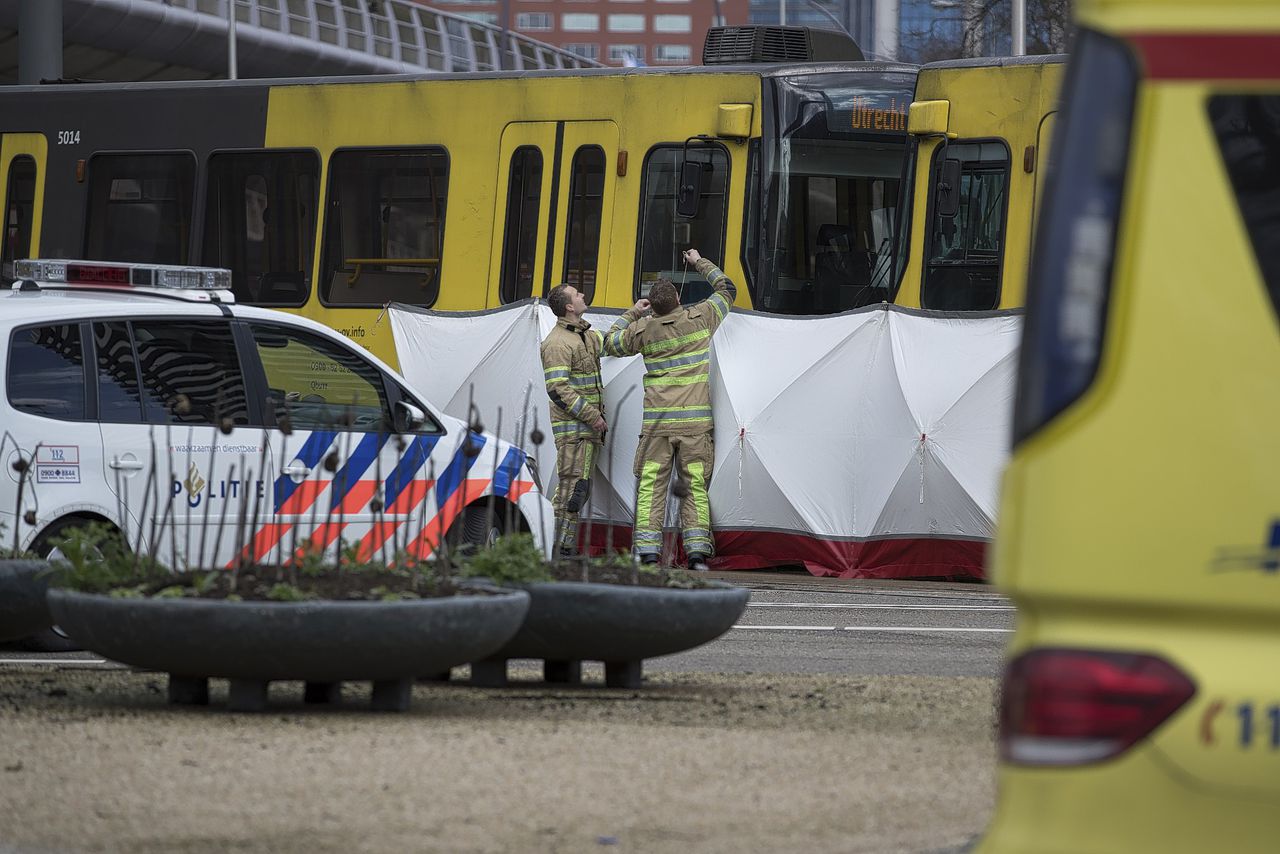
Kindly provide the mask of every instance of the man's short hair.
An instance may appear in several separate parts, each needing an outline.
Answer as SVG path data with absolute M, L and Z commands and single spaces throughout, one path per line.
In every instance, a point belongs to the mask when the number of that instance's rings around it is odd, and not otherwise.
M 655 315 L 660 316 L 667 315 L 679 308 L 680 300 L 678 292 L 673 282 L 666 278 L 657 280 L 651 287 L 648 296 L 652 308 Z
M 566 316 L 567 308 L 571 301 L 571 297 L 567 294 L 568 284 L 561 284 L 554 287 L 549 293 L 547 297 L 547 302 L 556 317 L 562 318 Z

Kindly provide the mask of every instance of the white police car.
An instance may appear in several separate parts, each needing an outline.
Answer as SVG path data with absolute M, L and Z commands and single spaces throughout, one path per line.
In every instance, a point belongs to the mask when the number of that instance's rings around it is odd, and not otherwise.
M 555 522 L 521 449 L 435 410 L 386 365 L 323 325 L 281 312 L 234 305 L 228 270 L 83 261 L 33 260 L 14 263 L 15 284 L 0 293 L 0 524 L 9 545 L 47 555 L 59 533 L 94 519 L 117 527 L 132 545 L 178 567 L 223 567 L 243 561 L 277 562 L 303 549 L 354 548 L 362 559 L 390 560 L 399 552 L 427 558 L 449 533 L 476 544 L 508 527 L 530 530 L 544 549 Z

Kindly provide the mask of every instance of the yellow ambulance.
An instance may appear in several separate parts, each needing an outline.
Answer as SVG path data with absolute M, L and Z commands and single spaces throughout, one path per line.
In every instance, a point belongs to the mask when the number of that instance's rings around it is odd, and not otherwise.
M 1079 32 L 1071 54 L 1054 145 L 1054 167 L 1038 219 L 1014 421 L 1014 449 L 1004 486 L 992 577 L 1017 603 L 1020 615 L 1002 690 L 998 806 L 981 852 L 1280 851 L 1280 331 L 1280 5 L 1272 0 L 1077 0 Z

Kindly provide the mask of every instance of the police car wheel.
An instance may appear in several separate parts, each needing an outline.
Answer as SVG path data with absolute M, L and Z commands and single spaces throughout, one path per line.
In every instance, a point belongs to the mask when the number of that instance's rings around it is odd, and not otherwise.
M 469 552 L 490 547 L 504 534 L 506 528 L 504 515 L 499 507 L 479 505 L 466 508 L 461 521 L 461 546 L 464 552 Z

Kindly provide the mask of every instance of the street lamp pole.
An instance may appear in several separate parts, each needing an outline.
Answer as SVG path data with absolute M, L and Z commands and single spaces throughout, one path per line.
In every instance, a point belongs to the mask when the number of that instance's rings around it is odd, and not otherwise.
M 227 0 L 228 34 L 228 79 L 233 80 L 237 79 L 236 29 L 236 0 Z
M 18 17 L 18 82 L 22 84 L 38 84 L 43 80 L 57 80 L 63 77 L 63 15 L 62 0 L 22 0 Z
M 510 28 L 510 0 L 502 0 L 501 9 L 501 19 L 502 43 L 499 51 L 498 60 L 500 70 L 505 70 L 508 63 L 508 54 L 510 47 L 510 41 L 511 37 Z
M 1025 0 L 1012 0 L 1011 24 L 1012 50 L 1012 55 L 1017 56 L 1025 55 L 1026 51 L 1025 42 Z

